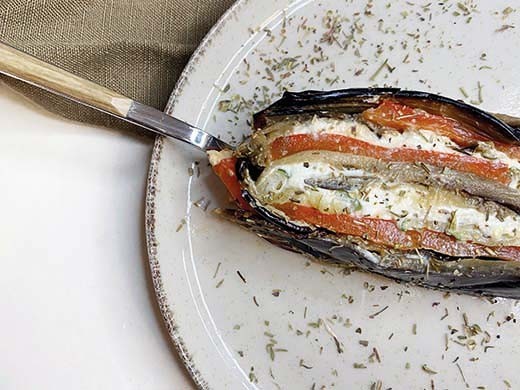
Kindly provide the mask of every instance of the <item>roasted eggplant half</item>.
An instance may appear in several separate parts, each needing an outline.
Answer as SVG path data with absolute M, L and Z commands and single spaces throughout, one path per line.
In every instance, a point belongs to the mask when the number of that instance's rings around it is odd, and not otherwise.
M 351 265 L 395 279 L 430 287 L 455 290 L 478 295 L 520 298 L 520 140 L 518 130 L 484 111 L 455 100 L 428 93 L 395 89 L 349 89 L 340 91 L 287 93 L 278 102 L 255 115 L 253 135 L 234 150 L 210 152 L 209 158 L 215 172 L 220 177 L 240 208 L 220 213 L 281 247 L 306 254 L 322 260 Z

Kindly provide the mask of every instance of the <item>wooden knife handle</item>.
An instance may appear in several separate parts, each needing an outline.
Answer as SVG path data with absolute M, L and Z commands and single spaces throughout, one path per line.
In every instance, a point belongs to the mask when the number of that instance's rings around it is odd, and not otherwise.
M 12 47 L 4 43 L 0 42 L 0 72 L 9 76 L 69 98 L 119 117 L 125 118 L 133 101 L 123 95 L 66 71 L 36 58 Z

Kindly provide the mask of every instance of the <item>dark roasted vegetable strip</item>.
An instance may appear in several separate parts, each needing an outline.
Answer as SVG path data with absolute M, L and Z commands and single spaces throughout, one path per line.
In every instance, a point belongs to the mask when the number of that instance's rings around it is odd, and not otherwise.
M 289 115 L 346 113 L 351 114 L 360 113 L 368 109 L 376 107 L 385 99 L 391 99 L 411 107 L 426 110 L 431 114 L 443 116 L 457 121 L 478 135 L 509 146 L 520 146 L 520 133 L 496 117 L 468 104 L 442 96 L 426 92 L 401 90 L 397 88 L 354 88 L 345 90 L 327 91 L 286 92 L 282 98 L 269 107 L 254 116 L 254 129 L 261 129 L 275 122 L 285 120 Z
M 351 265 L 397 279 L 436 288 L 452 289 L 473 294 L 520 298 L 520 164 L 520 133 L 492 115 L 460 102 L 427 93 L 389 89 L 354 89 L 329 92 L 288 93 L 279 101 L 254 117 L 255 134 L 235 150 L 219 153 L 209 160 L 241 208 L 249 207 L 252 212 L 241 210 L 223 212 L 225 216 L 281 247 L 306 254 L 321 260 Z
M 520 300 L 520 262 L 494 260 L 450 257 L 441 259 L 426 251 L 396 251 L 371 244 L 361 239 L 342 238 L 325 231 L 316 231 L 309 235 L 301 235 L 282 229 L 252 213 L 239 210 L 218 210 L 221 216 L 255 233 L 281 248 L 304 254 L 319 260 L 349 266 L 355 265 L 361 269 L 372 272 L 401 281 L 409 282 L 433 288 L 449 289 L 474 295 L 498 296 Z

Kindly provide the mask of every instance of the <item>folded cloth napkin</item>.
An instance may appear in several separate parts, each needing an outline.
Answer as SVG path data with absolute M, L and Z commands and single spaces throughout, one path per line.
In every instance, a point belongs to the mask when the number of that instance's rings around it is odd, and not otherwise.
M 209 29 L 226 9 L 232 4 L 232 0 L 23 0 L 0 0 L 0 40 L 37 57 L 114 90 L 143 103 L 163 109 L 178 77 L 192 52 Z M 124 122 L 6 77 L 1 77 L 5 82 L 20 91 L 35 102 L 48 110 L 74 120 L 113 127 L 127 127 Z

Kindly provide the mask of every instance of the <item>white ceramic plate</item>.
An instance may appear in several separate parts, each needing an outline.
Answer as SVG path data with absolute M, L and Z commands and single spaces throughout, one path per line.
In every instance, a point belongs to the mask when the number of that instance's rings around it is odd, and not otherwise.
M 225 190 L 208 167 L 205 156 L 178 143 L 158 139 L 155 147 L 149 181 L 147 208 L 147 229 L 149 254 L 158 301 L 171 336 L 196 383 L 202 388 L 227 389 L 253 388 L 314 389 L 425 388 L 503 388 L 520 386 L 518 328 L 515 317 L 519 311 L 515 301 L 500 300 L 493 304 L 487 300 L 441 293 L 399 284 L 358 271 L 346 276 L 339 268 L 308 262 L 305 258 L 277 248 L 212 214 L 211 209 L 229 206 Z M 520 11 L 509 9 L 509 1 L 439 1 L 431 2 L 322 0 L 318 1 L 239 0 L 210 33 L 188 65 L 169 103 L 168 112 L 231 141 L 249 133 L 249 114 L 279 97 L 282 90 L 324 89 L 376 85 L 388 85 L 432 91 L 478 103 L 488 110 L 520 115 L 518 63 L 519 31 Z M 331 334 L 336 334 L 343 352 L 339 353 Z M 269 350 L 272 343 L 277 350 L 272 357 Z

